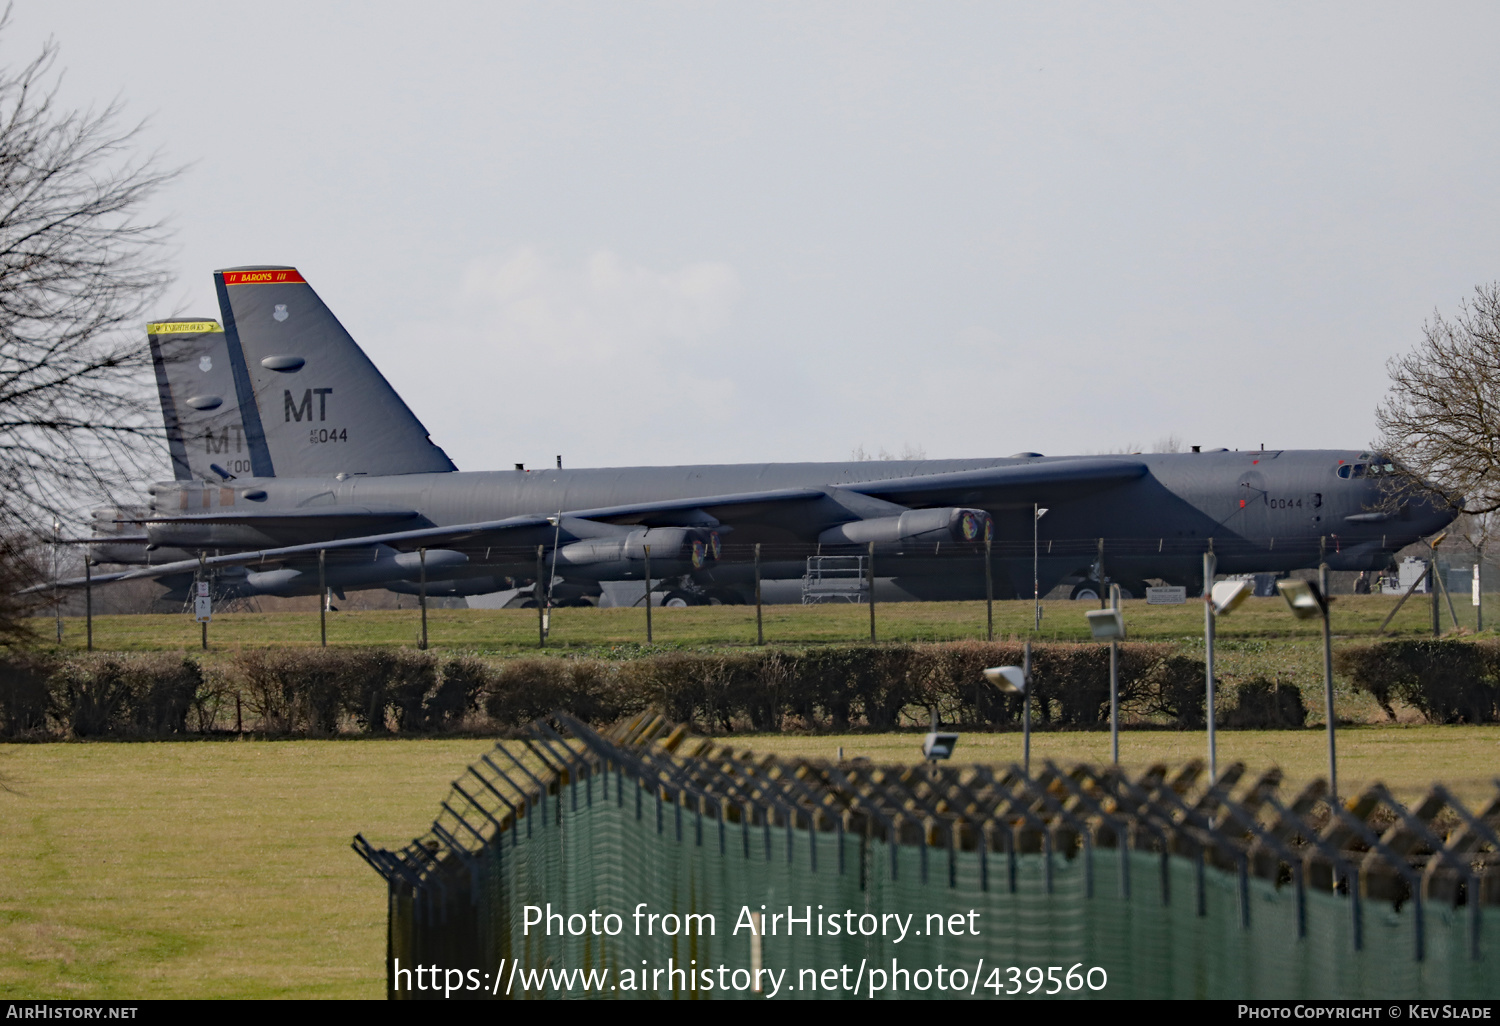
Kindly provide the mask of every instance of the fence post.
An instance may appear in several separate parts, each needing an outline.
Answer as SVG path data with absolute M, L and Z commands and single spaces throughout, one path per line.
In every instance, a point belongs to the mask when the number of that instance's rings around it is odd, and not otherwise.
M 419 649 L 426 650 L 428 645 L 427 601 L 426 584 L 425 547 L 419 549 L 420 575 L 419 598 L 421 613 L 421 637 Z
M 326 584 L 326 573 L 325 562 L 326 550 L 320 549 L 318 555 L 320 623 L 321 646 L 326 648 L 326 614 L 328 603 L 328 592 Z
M 1205 612 L 1206 721 L 1208 752 L 1209 785 L 1217 783 L 1216 762 L 1214 652 L 1215 630 L 1215 616 L 1212 598 L 1212 590 L 1216 567 L 1216 557 L 1211 548 L 1203 556 L 1203 597 Z
M 1032 656 L 1031 651 L 1031 641 L 1028 637 L 1024 645 L 1023 664 L 1023 678 L 1026 686 L 1023 695 L 1023 771 L 1029 779 L 1031 739 L 1031 707 L 1033 687 L 1031 677 Z
M 200 549 L 199 556 L 199 568 L 195 578 L 195 585 L 204 580 L 205 572 L 206 553 Z M 207 642 L 208 620 L 200 621 L 201 635 L 201 649 L 207 651 Z M 61 641 L 60 627 L 61 622 L 59 619 L 59 641 Z M 196 601 L 196 587 L 195 589 L 195 603 Z
M 986 535 L 984 547 L 987 624 L 987 641 L 993 641 L 993 590 L 992 567 L 992 539 Z
M 756 610 L 757 646 L 764 646 L 762 611 L 761 575 L 761 543 L 756 543 L 754 547 L 754 594 Z

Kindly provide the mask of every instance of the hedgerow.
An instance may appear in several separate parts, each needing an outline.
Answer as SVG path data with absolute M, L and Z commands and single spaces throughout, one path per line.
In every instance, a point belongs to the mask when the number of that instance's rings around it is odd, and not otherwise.
M 101 656 L 53 661 L 0 661 L 0 735 L 13 738 L 167 737 L 244 730 L 280 736 L 401 733 L 502 732 L 561 709 L 590 723 L 605 724 L 652 706 L 701 730 L 882 730 L 926 724 L 934 711 L 944 724 L 1006 728 L 1020 724 L 1021 696 L 996 690 L 981 674 L 985 667 L 1023 662 L 1020 643 L 953 642 L 945 644 L 832 646 L 801 651 L 765 649 L 723 653 L 665 652 L 627 660 L 539 657 L 488 662 L 403 649 L 291 649 L 249 652 L 212 664 L 188 658 Z M 1107 723 L 1109 711 L 1109 650 L 1096 645 L 1033 645 L 1032 716 L 1038 728 L 1095 728 Z M 1164 644 L 1127 644 L 1120 647 L 1120 705 L 1128 718 L 1185 728 L 1200 728 L 1204 720 L 1204 665 Z M 1221 721 L 1230 726 L 1301 726 L 1300 692 L 1284 684 L 1269 698 L 1251 681 Z

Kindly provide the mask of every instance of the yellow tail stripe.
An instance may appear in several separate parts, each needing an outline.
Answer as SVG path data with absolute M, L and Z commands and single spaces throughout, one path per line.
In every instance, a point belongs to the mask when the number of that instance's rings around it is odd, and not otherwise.
M 220 333 L 224 330 L 216 321 L 179 321 L 177 322 L 163 322 L 148 324 L 148 334 L 155 335 L 177 333 Z

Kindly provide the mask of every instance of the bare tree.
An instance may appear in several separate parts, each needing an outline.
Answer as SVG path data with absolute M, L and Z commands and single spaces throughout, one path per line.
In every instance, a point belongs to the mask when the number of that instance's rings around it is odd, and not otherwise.
M 125 486 L 160 468 L 161 430 L 153 413 L 143 334 L 145 315 L 167 286 L 163 226 L 142 216 L 147 201 L 177 172 L 163 169 L 156 154 L 140 154 L 141 125 L 124 124 L 118 101 L 100 109 L 69 110 L 59 101 L 56 45 L 50 40 L 28 64 L 0 66 L 0 644 L 23 642 L 33 636 L 25 615 L 49 594 L 22 595 L 24 585 L 49 578 L 54 520 L 76 529 L 85 503 L 117 505 Z M 9 7 L 0 16 L 0 40 L 11 22 Z
M 113 499 L 124 483 L 159 465 L 160 429 L 151 410 L 143 334 L 144 315 L 170 282 L 163 258 L 164 228 L 141 215 L 147 200 L 177 172 L 162 169 L 156 154 L 139 155 L 140 125 L 125 125 L 118 101 L 97 110 L 65 110 L 58 100 L 57 46 L 49 41 L 35 58 L 18 69 L 0 67 L 0 530 L 9 534 L 39 528 L 50 532 L 53 517 L 65 518 L 85 500 Z M 0 19 L 0 38 L 9 23 L 9 10 Z
M 1426 489 L 1464 498 L 1466 511 L 1479 517 L 1500 509 L 1500 283 L 1477 286 L 1473 298 L 1462 303 L 1458 314 L 1450 320 L 1437 313 L 1424 327 L 1424 339 L 1412 352 L 1388 361 L 1392 389 L 1376 411 L 1382 449 L 1395 460 L 1398 490 Z

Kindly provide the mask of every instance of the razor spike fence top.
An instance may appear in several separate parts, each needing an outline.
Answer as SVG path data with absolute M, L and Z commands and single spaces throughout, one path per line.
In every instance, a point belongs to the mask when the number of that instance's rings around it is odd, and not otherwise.
M 1285 798 L 1278 769 L 1252 776 L 1237 762 L 1211 784 L 1198 760 L 1173 770 L 1160 763 L 1132 776 L 1115 767 L 1046 765 L 1031 777 L 1015 766 L 892 765 L 751 755 L 647 712 L 601 733 L 560 712 L 533 724 L 519 740 L 501 742 L 458 780 L 429 831 L 401 848 L 383 849 L 357 835 L 353 847 L 389 883 L 392 949 L 408 962 L 436 956 L 480 966 L 501 956 L 591 960 L 651 955 L 641 938 L 604 939 L 591 948 L 549 948 L 541 937 L 520 937 L 521 903 L 611 898 L 623 913 L 638 900 L 700 912 L 732 900 L 786 901 L 789 894 L 858 902 L 946 902 L 995 909 L 978 953 L 1018 943 L 1006 906 L 1031 890 L 1048 915 L 1106 924 L 1187 915 L 1186 924 L 1161 923 L 1162 937 L 1217 915 L 1225 920 L 1197 954 L 1176 949 L 1170 957 L 1291 963 L 1338 951 L 1309 996 L 1344 993 L 1377 977 L 1372 951 L 1417 968 L 1372 985 L 1420 996 L 1500 993 L 1500 790 L 1476 813 L 1439 785 L 1409 808 L 1377 783 L 1345 803 L 1329 806 L 1321 779 Z M 1111 956 L 1141 968 L 1173 945 L 1158 950 L 1121 940 Z M 1167 994 L 1141 979 L 1106 996 Z M 1111 930 L 1089 926 L 1068 944 L 1096 945 Z M 698 958 L 739 942 L 701 938 Z M 1058 958 L 1059 933 L 1030 954 Z

